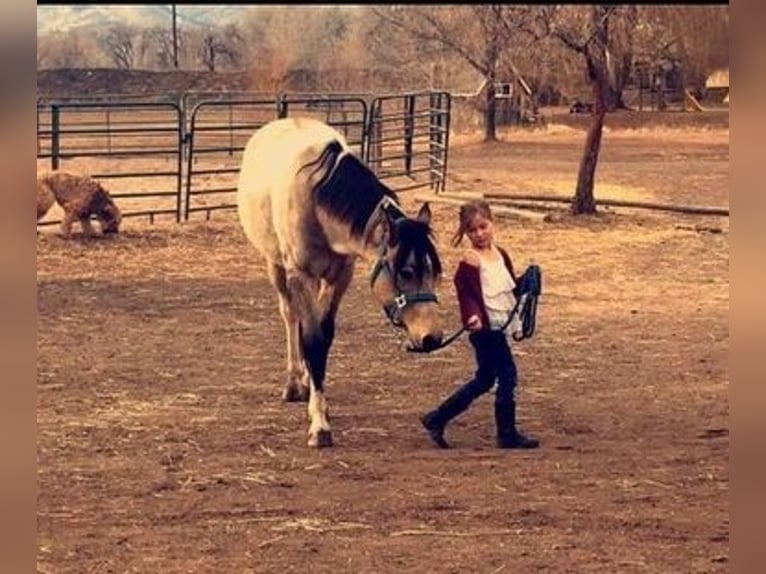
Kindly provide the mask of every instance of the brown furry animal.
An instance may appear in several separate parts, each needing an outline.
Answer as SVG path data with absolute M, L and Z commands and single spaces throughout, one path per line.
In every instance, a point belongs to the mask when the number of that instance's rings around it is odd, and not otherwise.
M 38 179 L 37 184 L 37 219 L 38 221 L 45 216 L 55 202 L 55 197 L 49 186 L 43 184 L 42 180 Z
M 64 217 L 61 223 L 61 233 L 66 237 L 71 236 L 71 229 L 75 220 L 79 220 L 84 233 L 92 237 L 95 233 L 90 221 L 91 215 L 95 215 L 100 223 L 102 234 L 118 233 L 122 217 L 120 211 L 107 190 L 96 181 L 90 178 L 61 172 L 54 172 L 38 178 L 37 183 L 37 208 L 38 220 L 45 215 L 53 203 L 53 197 L 64 210 Z

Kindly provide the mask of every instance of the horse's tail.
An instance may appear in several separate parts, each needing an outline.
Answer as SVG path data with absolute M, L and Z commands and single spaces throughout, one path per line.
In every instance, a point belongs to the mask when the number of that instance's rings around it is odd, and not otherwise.
M 309 168 L 313 168 L 307 178 L 311 187 L 315 189 L 321 187 L 330 177 L 338 163 L 338 159 L 344 150 L 342 144 L 337 140 L 332 140 L 327 144 L 322 152 L 317 159 L 304 165 L 300 168 L 299 173 Z

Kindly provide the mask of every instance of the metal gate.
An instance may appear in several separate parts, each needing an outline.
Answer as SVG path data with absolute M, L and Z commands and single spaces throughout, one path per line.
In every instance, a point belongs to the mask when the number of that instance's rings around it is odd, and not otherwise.
M 377 175 L 396 191 L 401 191 L 428 186 L 436 192 L 445 190 L 451 97 L 447 92 L 423 92 L 374 98 L 370 111 L 366 161 Z
M 296 95 L 275 98 L 251 99 L 229 99 L 203 100 L 194 105 L 191 113 L 190 126 L 186 139 L 187 149 L 186 191 L 184 213 L 185 219 L 198 212 L 203 212 L 208 219 L 214 210 L 236 208 L 236 185 L 243 151 L 249 139 L 255 131 L 273 119 L 291 116 L 308 116 L 320 119 L 333 126 L 344 134 L 350 146 L 362 157 L 364 153 L 367 106 L 364 100 L 359 97 Z
M 180 222 L 183 140 L 183 115 L 179 105 L 174 102 L 79 101 L 75 102 L 37 102 L 37 156 L 38 170 L 49 168 L 87 174 L 100 181 L 105 181 L 111 195 L 117 200 L 124 217 L 148 216 L 151 222 L 158 215 L 172 216 Z M 59 221 L 47 220 L 39 225 L 55 224 Z
M 357 95 L 306 95 L 259 96 L 251 94 L 205 95 L 190 93 L 175 101 L 137 101 L 113 100 L 37 102 L 37 151 L 38 171 L 47 167 L 80 173 L 102 180 L 118 203 L 125 217 L 148 216 L 152 223 L 157 216 L 172 216 L 178 221 L 187 220 L 197 212 L 210 218 L 212 211 L 236 208 L 236 182 L 245 145 L 255 131 L 273 119 L 295 115 L 314 117 L 333 126 L 344 135 L 352 148 L 391 189 L 397 192 L 427 186 L 437 192 L 445 189 L 451 99 L 447 92 L 423 92 L 373 98 Z M 45 220 L 40 225 L 54 224 L 59 221 Z

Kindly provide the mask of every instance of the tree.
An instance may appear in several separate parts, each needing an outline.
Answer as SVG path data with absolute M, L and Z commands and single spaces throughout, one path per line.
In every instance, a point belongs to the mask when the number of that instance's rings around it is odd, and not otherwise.
M 202 35 L 200 46 L 200 55 L 203 63 L 210 72 L 214 72 L 217 66 L 221 61 L 235 66 L 239 64 L 241 57 L 240 46 L 242 42 L 242 37 L 235 25 L 229 25 L 222 29 L 218 29 L 208 28 Z
M 583 156 L 580 163 L 576 189 L 571 205 L 571 210 L 574 215 L 596 213 L 596 206 L 593 191 L 607 105 L 607 95 L 609 91 L 609 53 L 608 48 L 610 19 L 621 7 L 605 4 L 589 6 L 547 6 L 541 9 L 539 22 L 543 24 L 545 33 L 557 39 L 563 46 L 581 56 L 585 66 L 587 79 L 591 87 L 594 100 L 592 122 L 587 133 Z
M 699 88 L 704 86 L 705 79 L 712 69 L 719 67 L 727 67 L 729 63 L 729 5 L 648 5 L 637 7 L 638 17 L 635 32 L 635 50 L 652 63 L 656 63 L 664 59 L 674 59 L 679 61 L 684 74 L 685 85 Z
M 77 30 L 65 33 L 57 32 L 38 39 L 37 56 L 37 69 L 44 69 L 85 67 L 90 64 L 87 52 L 87 44 L 81 38 Z
M 125 27 L 121 26 L 115 26 L 108 31 L 104 39 L 108 54 L 110 58 L 117 68 L 128 69 L 133 69 L 135 62 L 135 51 L 132 31 Z
M 173 68 L 175 63 L 175 46 L 172 31 L 164 28 L 153 28 L 146 31 L 144 35 L 144 41 L 147 47 L 147 51 L 153 64 L 163 70 Z
M 486 97 L 485 120 L 485 141 L 496 141 L 496 105 L 494 85 L 498 78 L 498 72 L 502 61 L 513 41 L 521 38 L 521 33 L 531 18 L 534 8 L 528 6 L 491 4 L 487 5 L 474 5 L 390 6 L 372 9 L 380 21 L 404 31 L 423 44 L 436 44 L 456 54 L 481 74 L 485 81 Z
M 362 63 L 349 54 L 353 35 L 356 31 L 352 29 L 353 21 L 343 6 L 311 7 L 312 15 L 301 39 L 305 48 L 301 61 L 301 66 L 314 72 L 316 80 L 315 90 L 348 90 L 354 74 Z M 346 73 L 338 74 L 339 69 Z
M 291 72 L 303 66 L 307 52 L 310 48 L 303 42 L 314 19 L 311 11 L 318 8 L 301 6 L 293 7 L 287 9 L 269 6 L 264 6 L 246 16 L 245 27 L 247 31 L 250 54 L 256 61 L 258 77 L 253 80 L 254 89 L 279 93 L 285 90 Z

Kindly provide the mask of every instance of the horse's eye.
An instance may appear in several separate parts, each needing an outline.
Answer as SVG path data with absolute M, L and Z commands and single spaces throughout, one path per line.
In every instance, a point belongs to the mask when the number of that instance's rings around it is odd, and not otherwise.
M 412 269 L 408 268 L 404 268 L 400 270 L 399 275 L 403 281 L 410 281 L 415 279 L 415 273 Z

